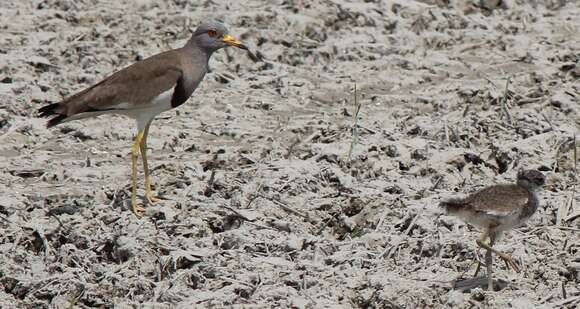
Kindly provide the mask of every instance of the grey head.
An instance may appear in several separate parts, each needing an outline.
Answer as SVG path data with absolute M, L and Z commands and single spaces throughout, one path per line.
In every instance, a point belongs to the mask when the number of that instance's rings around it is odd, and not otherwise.
M 209 55 L 222 48 L 229 46 L 233 46 L 247 50 L 247 47 L 237 40 L 228 34 L 228 30 L 224 24 L 218 21 L 213 20 L 211 21 L 207 21 L 200 24 L 193 34 L 191 38 L 188 42 L 188 45 L 199 47 Z
M 527 170 L 519 169 L 517 176 L 517 184 L 522 187 L 534 191 L 541 187 L 545 184 L 546 178 L 543 173 L 536 170 Z

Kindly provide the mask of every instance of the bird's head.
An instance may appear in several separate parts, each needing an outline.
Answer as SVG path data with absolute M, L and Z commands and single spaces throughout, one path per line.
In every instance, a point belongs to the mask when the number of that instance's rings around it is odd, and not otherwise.
M 235 38 L 228 34 L 228 30 L 224 24 L 218 21 L 207 21 L 200 24 L 193 34 L 192 37 L 191 42 L 200 47 L 211 54 L 215 51 L 228 46 L 232 46 L 247 50 L 248 48 Z
M 517 182 L 520 186 L 534 190 L 535 190 L 541 187 L 545 184 L 546 178 L 543 173 L 537 170 L 529 170 L 519 169 L 517 176 Z

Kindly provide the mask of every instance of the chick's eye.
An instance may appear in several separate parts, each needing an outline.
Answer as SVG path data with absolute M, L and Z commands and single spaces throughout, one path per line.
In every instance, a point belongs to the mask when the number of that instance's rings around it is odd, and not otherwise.
M 207 32 L 210 37 L 216 37 L 217 35 L 217 31 L 213 29 L 209 29 L 211 30 L 207 30 L 209 31 Z

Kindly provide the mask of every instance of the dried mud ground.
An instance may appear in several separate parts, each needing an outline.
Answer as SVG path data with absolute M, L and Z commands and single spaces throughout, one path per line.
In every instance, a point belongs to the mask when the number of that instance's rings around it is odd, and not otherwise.
M 0 304 L 1 308 L 178 307 L 384 308 L 575 307 L 580 303 L 580 201 L 576 169 L 580 120 L 580 3 L 576 1 L 504 1 L 496 8 L 491 1 L 200 1 L 107 1 L 37 0 L 0 2 Z M 107 75 L 143 57 L 183 44 L 199 21 L 209 17 L 225 19 L 233 35 L 242 38 L 263 61 L 255 62 L 242 51 L 230 49 L 217 52 L 210 61 L 212 71 L 186 105 L 158 116 L 149 138 L 149 160 L 153 170 L 154 188 L 164 200 L 151 207 L 140 220 L 129 211 L 130 147 L 136 129 L 133 121 L 114 115 L 70 123 L 48 130 L 35 115 L 38 108 L 91 85 Z M 453 290 L 454 281 L 472 278 L 478 253 L 475 240 L 481 233 L 457 219 L 443 215 L 437 206 L 441 198 L 463 194 L 493 183 L 512 182 L 518 168 L 537 168 L 546 173 L 549 182 L 540 196 L 542 206 L 528 224 L 507 234 L 496 247 L 516 256 L 523 270 L 515 274 L 496 260 L 495 275 L 505 283 L 499 292 Z M 354 84 L 360 109 L 355 126 Z

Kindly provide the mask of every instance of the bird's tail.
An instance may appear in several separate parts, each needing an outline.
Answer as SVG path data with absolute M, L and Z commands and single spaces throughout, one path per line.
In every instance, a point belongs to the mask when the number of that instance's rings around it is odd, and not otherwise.
M 61 103 L 55 103 L 47 105 L 46 105 L 39 109 L 38 112 L 38 116 L 41 117 L 51 117 L 53 118 L 49 119 L 46 125 L 48 129 L 49 128 L 55 126 L 63 122 L 67 117 L 67 115 L 61 114 L 59 110 L 60 104 Z
M 451 214 L 455 213 L 459 211 L 464 207 L 464 203 L 461 199 L 451 198 L 450 199 L 444 200 L 440 202 L 439 207 L 443 209 L 447 214 Z

